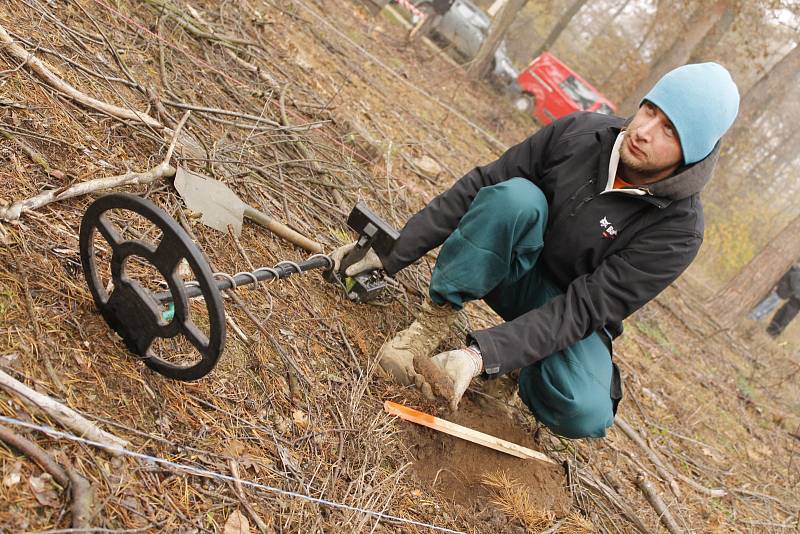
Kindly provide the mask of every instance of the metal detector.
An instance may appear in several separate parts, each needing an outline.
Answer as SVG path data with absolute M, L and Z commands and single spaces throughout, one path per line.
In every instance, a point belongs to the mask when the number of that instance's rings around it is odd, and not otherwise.
M 272 267 L 265 267 L 233 275 L 213 272 L 201 250 L 177 221 L 149 200 L 128 193 L 113 193 L 100 198 L 90 205 L 83 217 L 80 229 L 80 252 L 84 275 L 98 310 L 106 322 L 123 340 L 129 351 L 141 357 L 148 367 L 169 378 L 185 381 L 201 379 L 214 368 L 224 349 L 226 333 L 224 307 L 221 291 L 256 283 L 278 280 L 311 270 L 323 269 L 325 279 L 342 287 L 351 301 L 362 303 L 374 299 L 384 290 L 386 284 L 378 271 L 365 272 L 351 278 L 344 274 L 345 269 L 363 258 L 371 247 L 377 254 L 388 254 L 399 236 L 398 232 L 361 202 L 357 203 L 348 217 L 348 226 L 358 233 L 357 245 L 343 258 L 338 272 L 333 271 L 334 262 L 328 255 L 317 254 L 300 263 L 284 261 Z M 111 210 L 129 211 L 143 217 L 161 231 L 162 237 L 158 245 L 144 240 L 126 240 L 106 215 Z M 150 349 L 157 338 L 173 338 L 179 334 L 183 335 L 200 354 L 200 361 L 186 365 L 179 365 L 162 359 Z M 126 274 L 126 260 L 135 255 L 156 268 L 167 283 L 167 290 L 154 293 Z M 111 284 L 104 286 L 98 270 L 95 238 L 99 232 L 111 250 Z M 208 336 L 192 321 L 189 300 L 198 297 L 204 300 L 209 322 Z M 185 260 L 194 279 L 186 283 L 178 273 L 178 266 Z

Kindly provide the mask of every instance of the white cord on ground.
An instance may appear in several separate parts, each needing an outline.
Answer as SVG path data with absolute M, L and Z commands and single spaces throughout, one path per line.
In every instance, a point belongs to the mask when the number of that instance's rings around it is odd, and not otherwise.
M 372 516 L 379 520 L 383 520 L 423 527 L 437 531 L 458 534 L 466 534 L 466 532 L 446 528 L 423 522 L 383 513 L 378 511 L 361 508 L 354 506 L 283 489 L 242 479 L 216 472 L 171 461 L 158 457 L 132 451 L 122 447 L 111 446 L 52 428 L 0 415 L 0 422 L 41 432 L 53 437 L 66 439 L 138 459 L 164 465 L 193 474 L 230 482 L 239 481 L 242 485 L 285 496 L 297 498 L 310 502 L 339 509 L 357 512 Z

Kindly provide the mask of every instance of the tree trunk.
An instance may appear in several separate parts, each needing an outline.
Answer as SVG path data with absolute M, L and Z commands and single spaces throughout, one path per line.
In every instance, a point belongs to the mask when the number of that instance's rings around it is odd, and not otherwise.
M 605 87 L 610 81 L 615 79 L 622 68 L 628 68 L 628 58 L 632 56 L 639 57 L 639 54 L 644 44 L 650 41 L 651 36 L 657 27 L 662 17 L 661 15 L 664 9 L 664 1 L 656 1 L 656 12 L 654 17 L 652 17 L 647 30 L 637 44 L 634 50 L 629 49 L 625 51 L 621 59 L 614 68 L 609 71 L 604 79 L 600 83 L 600 87 Z
M 534 59 L 540 55 L 544 51 L 549 50 L 573 18 L 587 2 L 589 0 L 574 0 L 567 11 L 561 16 L 545 40 L 533 54 L 532 59 Z
M 736 12 L 733 6 L 729 4 L 722 15 L 694 50 L 687 63 L 698 63 L 713 60 L 715 56 L 714 49 L 722 38 L 728 31 L 731 27 L 736 17 Z
M 749 88 L 742 98 L 737 119 L 726 137 L 726 144 L 729 150 L 735 145 L 738 137 L 745 133 L 749 133 L 753 124 L 772 101 L 781 101 L 780 91 L 792 86 L 797 78 L 800 71 L 800 44 L 796 46 L 771 68 L 763 74 L 755 84 Z
M 797 45 L 760 77 L 744 94 L 740 102 L 739 112 L 736 120 L 723 139 L 717 174 L 726 176 L 726 181 L 715 186 L 723 196 L 741 188 L 743 180 L 747 179 L 747 174 L 741 171 L 747 157 L 752 155 L 754 151 L 753 146 L 763 142 L 764 133 L 755 127 L 765 110 L 775 103 L 779 103 L 784 100 L 787 89 L 797 82 L 800 69 L 800 45 Z
M 487 12 L 490 17 L 495 17 L 500 10 L 506 2 L 506 0 L 495 0 L 489 8 L 488 8 Z
M 471 63 L 467 71 L 467 76 L 474 79 L 478 79 L 484 77 L 489 73 L 494 57 L 495 52 L 502 41 L 505 34 L 519 12 L 527 2 L 527 0 L 508 0 L 504 5 L 492 23 L 487 37 L 482 44 L 476 56 Z
M 596 36 L 606 35 L 610 30 L 611 26 L 616 23 L 616 20 L 620 15 L 627 7 L 631 0 L 624 0 L 617 8 L 614 13 L 610 16 L 606 22 L 600 29 L 596 34 Z
M 762 157 L 757 160 L 755 164 L 748 168 L 743 175 L 749 177 L 755 186 L 765 188 L 765 191 L 768 187 L 779 185 L 775 183 L 774 178 L 781 168 L 782 170 L 786 164 L 791 164 L 797 157 L 800 146 L 800 129 L 794 129 L 786 135 Z
M 766 247 L 756 256 L 707 303 L 716 322 L 723 327 L 732 327 L 775 285 L 780 278 L 800 256 L 800 241 L 797 237 L 800 233 L 800 216 L 798 216 L 770 241 Z
M 701 5 L 691 16 L 691 23 L 680 37 L 676 39 L 667 51 L 652 66 L 649 73 L 628 96 L 619 107 L 622 114 L 632 114 L 636 109 L 640 100 L 664 74 L 676 67 L 685 64 L 695 49 L 723 15 L 729 6 L 730 0 L 717 0 L 710 9 Z

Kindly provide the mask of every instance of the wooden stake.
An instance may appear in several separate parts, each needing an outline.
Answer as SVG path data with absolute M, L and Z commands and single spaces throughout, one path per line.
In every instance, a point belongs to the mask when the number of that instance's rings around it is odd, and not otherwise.
M 401 418 L 468 441 L 523 459 L 535 459 L 549 463 L 557 463 L 545 455 L 536 451 L 490 435 L 450 422 L 391 401 L 385 401 L 384 408 L 387 413 Z

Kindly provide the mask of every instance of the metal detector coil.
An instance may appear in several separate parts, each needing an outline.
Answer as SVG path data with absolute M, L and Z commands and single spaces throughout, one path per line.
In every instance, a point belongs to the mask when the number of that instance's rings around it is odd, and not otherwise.
M 210 268 L 201 251 L 176 221 L 150 201 L 134 195 L 123 193 L 115 193 L 101 197 L 90 206 L 83 217 L 80 230 L 80 251 L 84 274 L 98 310 L 112 329 L 119 334 L 130 351 L 142 357 L 147 365 L 158 373 L 173 379 L 188 381 L 201 378 L 214 368 L 224 348 L 225 338 L 225 319 L 222 299 Z M 174 307 L 173 318 L 167 322 L 163 316 L 163 306 L 152 293 L 127 275 L 125 269 L 126 260 L 135 254 L 154 266 L 166 280 Z M 139 240 L 124 240 L 117 229 L 105 214 L 111 210 L 127 210 L 142 216 L 162 231 L 162 238 L 158 245 Z M 172 338 L 182 333 L 201 355 L 201 360 L 193 365 L 180 366 L 157 357 L 150 349 L 156 338 Z M 188 299 L 184 282 L 177 273 L 177 266 L 185 259 L 194 275 L 197 289 L 204 299 L 210 324 L 208 338 L 189 318 Z M 111 248 L 111 272 L 113 287 L 109 295 L 103 284 L 96 267 L 95 236 L 99 232 Z
M 83 217 L 80 230 L 80 252 L 84 275 L 98 309 L 105 320 L 122 339 L 129 350 L 141 357 L 150 368 L 169 378 L 186 381 L 201 379 L 214 368 L 224 349 L 225 337 L 225 316 L 221 291 L 259 282 L 282 279 L 314 269 L 324 269 L 326 279 L 344 287 L 350 300 L 363 303 L 377 296 L 385 285 L 378 271 L 363 273 L 351 278 L 343 275 L 345 269 L 363 257 L 370 247 L 381 253 L 388 253 L 398 236 L 396 231 L 361 203 L 354 206 L 347 223 L 359 234 L 357 246 L 344 257 L 339 272 L 334 272 L 331 258 L 322 254 L 317 254 L 300 263 L 284 261 L 275 265 L 235 274 L 213 273 L 203 253 L 174 219 L 150 201 L 132 194 L 115 193 L 101 197 L 90 205 Z M 162 236 L 158 244 L 137 240 L 125 240 L 107 215 L 110 210 L 127 211 L 140 215 L 161 230 Z M 152 347 L 157 338 L 172 338 L 182 333 L 202 357 L 199 362 L 179 366 L 154 354 Z M 168 290 L 154 293 L 126 274 L 126 260 L 134 255 L 155 267 L 167 282 Z M 96 244 L 97 233 L 102 236 L 111 249 L 111 284 L 106 289 L 97 268 Z M 192 322 L 188 299 L 201 296 L 207 309 L 209 325 L 208 337 Z M 185 259 L 195 279 L 186 282 L 178 275 L 178 267 Z

